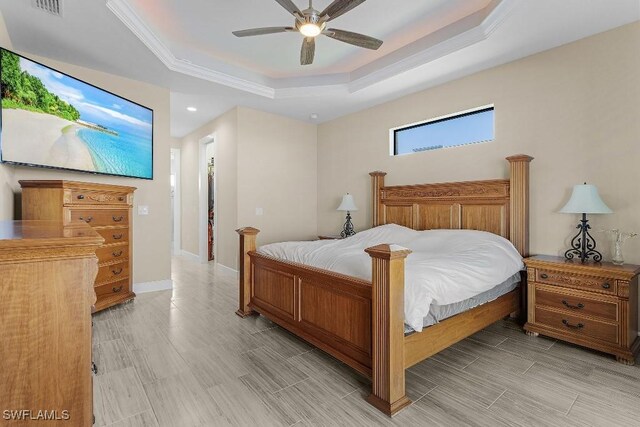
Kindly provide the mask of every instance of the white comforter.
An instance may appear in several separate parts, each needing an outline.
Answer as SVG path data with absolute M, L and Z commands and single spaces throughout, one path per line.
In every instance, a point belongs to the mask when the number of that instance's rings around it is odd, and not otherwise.
M 258 252 L 269 256 L 320 268 L 371 281 L 371 259 L 364 249 L 379 244 L 396 244 L 414 251 L 407 257 L 405 268 L 405 323 L 417 332 L 423 329 L 423 319 L 429 312 L 430 304 L 446 305 L 466 300 L 490 289 L 503 282 L 523 268 L 522 258 L 509 241 L 492 233 L 467 230 L 439 230 L 417 231 L 394 224 L 388 224 L 361 232 L 344 240 L 326 240 L 276 243 L 259 247 Z

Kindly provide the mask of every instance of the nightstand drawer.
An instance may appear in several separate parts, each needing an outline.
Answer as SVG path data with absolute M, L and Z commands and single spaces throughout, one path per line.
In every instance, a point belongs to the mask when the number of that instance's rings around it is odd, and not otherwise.
M 539 287 L 545 285 L 536 285 L 535 294 L 535 298 L 536 306 L 542 306 L 565 310 L 579 316 L 591 316 L 614 321 L 618 321 L 618 305 L 617 300 L 612 300 L 612 297 L 601 296 L 601 300 L 590 298 L 579 292 L 572 293 L 571 291 L 561 293 L 548 289 L 542 289 Z M 606 301 L 608 299 L 613 301 Z
M 536 282 L 578 289 L 613 295 L 617 295 L 617 288 L 615 280 L 605 277 L 589 276 L 543 269 L 536 269 Z
M 606 323 L 584 318 L 576 315 L 572 315 L 548 310 L 540 307 L 536 307 L 535 312 L 535 323 L 553 328 L 565 332 L 612 343 L 618 344 L 618 325 Z

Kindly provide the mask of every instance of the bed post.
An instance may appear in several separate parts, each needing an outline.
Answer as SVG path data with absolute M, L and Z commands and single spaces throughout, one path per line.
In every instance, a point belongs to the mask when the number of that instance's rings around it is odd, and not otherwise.
M 396 413 L 411 403 L 405 394 L 404 339 L 404 267 L 405 259 L 412 251 L 395 245 L 382 244 L 365 249 L 372 259 L 372 391 L 366 400 L 373 406 L 390 416 Z
M 529 165 L 533 157 L 526 155 L 515 155 L 506 158 L 510 164 L 510 240 L 518 251 L 523 257 L 529 256 Z
M 510 240 L 523 258 L 529 256 L 529 167 L 533 157 L 526 155 L 515 155 L 506 158 L 510 164 Z M 526 274 L 524 274 L 521 280 L 520 307 L 514 312 L 509 316 L 522 322 L 526 320 L 528 292 Z
M 236 312 L 237 315 L 243 318 L 251 315 L 255 313 L 249 306 L 251 294 L 251 260 L 248 252 L 256 250 L 256 237 L 260 230 L 252 227 L 246 227 L 236 230 L 240 237 L 239 240 L 239 308 Z
M 372 186 L 372 227 L 375 227 L 384 224 L 383 218 L 381 218 L 382 214 L 382 205 L 380 195 L 380 190 L 384 187 L 384 183 L 386 172 L 376 171 L 370 173 Z

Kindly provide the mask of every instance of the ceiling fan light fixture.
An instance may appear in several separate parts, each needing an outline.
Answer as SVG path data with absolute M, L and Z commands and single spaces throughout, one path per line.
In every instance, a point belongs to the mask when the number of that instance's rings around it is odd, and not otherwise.
M 300 33 L 301 33 L 306 37 L 316 37 L 322 32 L 321 27 L 314 23 L 304 23 L 306 24 L 302 24 L 299 28 Z

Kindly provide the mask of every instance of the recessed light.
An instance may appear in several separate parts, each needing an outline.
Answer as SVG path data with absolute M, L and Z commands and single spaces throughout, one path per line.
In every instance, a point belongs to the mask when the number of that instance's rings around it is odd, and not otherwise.
M 197 108 L 195 107 L 190 107 L 192 106 L 186 108 L 186 109 L 191 112 L 196 112 L 197 110 Z
M 317 113 L 313 113 L 309 115 L 310 119 L 314 120 L 318 119 L 318 115 Z

